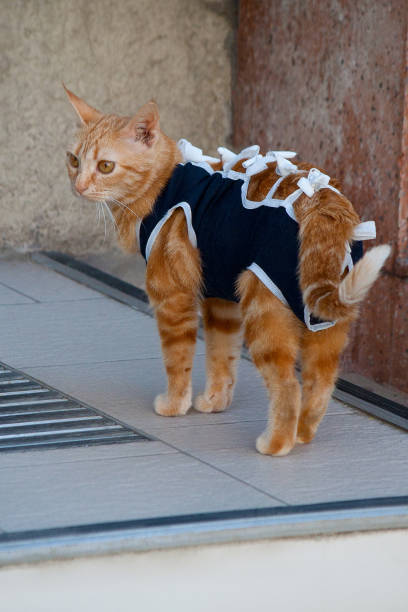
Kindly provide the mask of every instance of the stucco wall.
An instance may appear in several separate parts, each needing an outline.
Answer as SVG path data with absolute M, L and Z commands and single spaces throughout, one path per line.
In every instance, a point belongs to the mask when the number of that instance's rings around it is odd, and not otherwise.
M 1 23 L 0 38 L 0 106 L 1 110 L 0 145 L 0 193 L 1 201 L 0 250 L 58 249 L 74 253 L 97 252 L 109 248 L 113 241 L 112 231 L 105 241 L 102 227 L 96 228 L 96 214 L 93 205 L 78 200 L 71 194 L 65 168 L 65 151 L 74 131 L 76 119 L 61 87 L 62 80 L 76 93 L 101 110 L 129 114 L 151 98 L 155 98 L 161 108 L 162 127 L 173 138 L 186 137 L 203 148 L 214 152 L 216 145 L 230 141 L 231 73 L 236 4 L 233 0 L 127 0 L 90 2 L 86 0 L 0 0 Z

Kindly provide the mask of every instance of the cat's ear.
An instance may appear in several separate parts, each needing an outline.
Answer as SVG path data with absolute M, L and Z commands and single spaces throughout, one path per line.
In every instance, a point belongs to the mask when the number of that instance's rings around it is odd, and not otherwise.
M 82 123 L 86 125 L 90 123 L 98 121 L 103 115 L 102 113 L 87 104 L 87 103 L 67 89 L 63 83 L 64 89 L 71 103 L 78 115 Z
M 152 146 L 157 138 L 160 129 L 159 122 L 159 110 L 156 102 L 152 100 L 143 106 L 121 131 L 123 136 L 143 143 L 148 146 Z

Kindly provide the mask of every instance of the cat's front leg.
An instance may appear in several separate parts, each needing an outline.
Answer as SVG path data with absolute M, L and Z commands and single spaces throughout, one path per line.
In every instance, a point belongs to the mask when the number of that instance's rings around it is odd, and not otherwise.
M 192 294 L 176 293 L 162 301 L 156 306 L 155 311 L 162 347 L 163 355 L 168 381 L 167 392 L 156 397 L 154 404 L 155 412 L 163 416 L 178 416 L 185 415 L 191 406 L 192 402 L 192 393 L 191 376 L 197 329 L 198 318 L 196 300 Z
M 214 298 L 205 299 L 202 307 L 206 346 L 206 361 L 207 379 L 205 391 L 196 397 L 194 403 L 194 408 L 199 411 L 208 413 L 215 412 L 220 412 L 226 409 L 231 403 L 236 380 L 236 370 L 242 344 L 241 321 L 240 309 L 238 303 Z

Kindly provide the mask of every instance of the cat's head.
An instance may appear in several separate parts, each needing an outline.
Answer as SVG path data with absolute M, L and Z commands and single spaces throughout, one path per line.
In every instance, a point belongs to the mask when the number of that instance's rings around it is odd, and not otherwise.
M 66 93 L 81 121 L 81 127 L 72 146 L 66 154 L 67 168 L 74 194 L 92 201 L 105 201 L 113 204 L 127 206 L 146 191 L 155 180 L 155 168 L 163 146 L 164 134 L 160 131 L 158 106 L 152 101 L 146 104 L 132 117 L 122 117 L 111 114 L 106 115 L 94 108 L 65 88 Z

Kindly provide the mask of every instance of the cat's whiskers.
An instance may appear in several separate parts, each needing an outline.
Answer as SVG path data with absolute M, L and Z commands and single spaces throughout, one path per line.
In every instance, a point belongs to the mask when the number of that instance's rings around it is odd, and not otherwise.
M 111 201 L 121 207 L 125 208 L 137 218 L 139 218 L 138 217 L 134 211 L 130 209 L 127 205 L 120 201 L 116 199 L 110 194 L 107 195 L 109 196 L 105 199 L 108 201 Z
M 117 231 L 119 231 L 116 221 L 112 212 L 108 204 L 104 199 L 102 203 L 105 208 L 113 224 Z
M 106 240 L 107 232 L 106 219 L 105 212 L 103 207 L 103 203 L 102 201 L 98 201 L 100 211 L 102 211 L 102 213 L 104 221 L 104 236 Z
M 99 227 L 101 215 L 100 210 L 100 203 L 99 201 L 95 201 L 96 211 L 97 209 L 98 214 L 97 227 Z
M 107 235 L 107 230 L 105 210 L 110 218 L 115 229 L 119 231 L 116 221 L 112 212 L 106 200 L 106 193 L 93 192 L 91 195 L 93 196 L 91 199 L 94 201 L 98 211 L 98 227 L 100 221 L 101 215 L 101 211 L 104 219 L 105 231 L 105 239 Z M 95 201 L 93 198 L 99 198 Z

